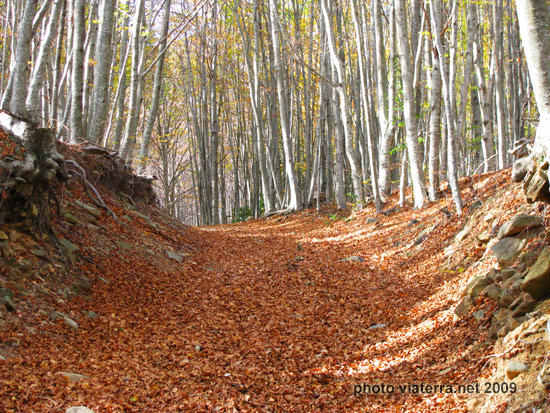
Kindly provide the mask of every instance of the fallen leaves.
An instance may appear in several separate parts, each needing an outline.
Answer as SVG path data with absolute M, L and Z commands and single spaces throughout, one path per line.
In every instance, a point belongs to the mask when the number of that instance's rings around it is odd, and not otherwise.
M 148 220 L 114 223 L 104 216 L 100 217 L 104 232 L 77 232 L 85 249 L 96 248 L 91 262 L 80 262 L 80 269 L 94 282 L 91 295 L 67 301 L 56 309 L 75 316 L 79 328 L 76 332 L 47 321 L 47 316 L 33 315 L 40 327 L 35 335 L 28 334 L 22 326 L 32 318 L 22 319 L 4 329 L 0 347 L 19 339 L 13 355 L 0 363 L 0 405 L 4 410 L 49 411 L 80 403 L 99 411 L 347 411 L 465 411 L 464 400 L 455 395 L 354 397 L 353 385 L 358 382 L 405 384 L 416 382 L 474 382 L 481 372 L 481 365 L 472 358 L 473 347 L 480 334 L 473 319 L 456 325 L 451 309 L 459 300 L 459 289 L 469 270 L 466 263 L 447 268 L 444 247 L 461 226 L 464 218 L 445 219 L 411 255 L 403 254 L 422 229 L 443 221 L 437 203 L 423 211 L 401 210 L 380 218 L 375 228 L 364 223 L 371 210 L 355 214 L 351 220 L 326 223 L 326 215 L 312 210 L 278 219 L 270 219 L 195 231 L 163 222 L 164 218 L 150 214 L 159 230 L 151 231 Z M 76 372 L 89 378 L 73 383 L 54 374 L 59 371 Z M 127 239 L 134 246 L 124 252 L 116 247 L 116 240 Z M 361 257 L 365 262 L 344 262 L 345 257 Z M 92 320 L 81 311 L 94 311 L 99 316 Z M 109 206 L 121 217 L 126 212 L 115 205 Z M 412 216 L 420 223 L 408 229 Z M 177 257 L 164 251 L 181 251 Z

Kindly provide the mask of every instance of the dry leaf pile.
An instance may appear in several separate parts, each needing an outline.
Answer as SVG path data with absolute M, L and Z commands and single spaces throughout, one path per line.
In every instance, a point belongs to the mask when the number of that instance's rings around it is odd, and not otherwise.
M 311 209 L 292 215 L 275 216 L 268 219 L 196 230 L 181 226 L 155 211 L 135 212 L 110 199 L 105 200 L 120 220 L 116 222 L 103 212 L 91 230 L 89 226 L 58 230 L 83 250 L 75 269 L 93 281 L 91 292 L 63 300 L 53 293 L 17 297 L 18 311 L 4 316 L 0 341 L 6 359 L 0 361 L 0 406 L 2 411 L 63 411 L 69 406 L 84 405 L 96 411 L 168 412 L 177 411 L 465 411 L 466 396 L 454 394 L 353 395 L 355 384 L 470 384 L 479 381 L 485 355 L 491 351 L 484 343 L 484 332 L 471 317 L 457 321 L 452 314 L 472 265 L 482 252 L 473 244 L 464 245 L 462 263 L 449 267 L 444 251 L 467 217 L 449 217 L 441 210 L 452 207 L 448 198 L 419 211 L 403 208 L 385 216 L 368 209 L 349 216 Z M 477 183 L 465 182 L 463 192 L 468 203 L 494 195 L 509 179 L 507 172 L 483 176 Z M 62 312 L 78 322 L 78 330 L 70 329 L 61 317 L 52 321 L 51 310 Z M 86 376 L 75 381 L 58 372 L 69 372 Z M 94 311 L 98 318 L 91 318 L 82 311 Z M 178 254 L 179 261 L 168 255 L 168 251 Z M 376 217 L 378 221 L 367 223 L 369 217 Z M 512 206 L 522 200 L 509 199 Z

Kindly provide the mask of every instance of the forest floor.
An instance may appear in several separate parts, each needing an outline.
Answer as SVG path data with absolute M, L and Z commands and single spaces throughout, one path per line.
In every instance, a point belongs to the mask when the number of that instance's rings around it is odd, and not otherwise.
M 3 411 L 63 411 L 70 406 L 83 405 L 98 411 L 166 412 L 173 411 L 467 411 L 467 386 L 482 382 L 483 369 L 492 348 L 485 340 L 486 332 L 472 316 L 459 319 L 453 314 L 462 289 L 474 271 L 484 271 L 496 262 L 490 258 L 474 266 L 484 251 L 472 241 L 465 242 L 460 252 L 444 254 L 469 215 L 449 217 L 445 211 L 452 208 L 449 197 L 418 212 L 406 207 L 384 216 L 368 208 L 352 215 L 315 209 L 237 224 L 195 229 L 184 227 L 157 212 L 137 213 L 110 199 L 108 203 L 120 219 L 116 223 L 104 213 L 91 225 L 58 228 L 81 248 L 81 257 L 72 268 L 92 281 L 92 289 L 85 294 L 59 296 L 54 288 L 46 289 L 45 274 L 33 283 L 44 287 L 14 296 L 18 311 L 0 316 L 0 405 Z M 479 199 L 490 212 L 492 196 L 508 189 L 506 215 L 522 202 L 509 182 L 509 171 L 462 182 L 467 208 Z M 54 309 L 79 322 L 76 330 L 50 315 Z M 55 260 L 41 257 L 38 265 L 55 267 Z M 363 394 L 375 391 L 384 387 L 387 394 Z M 449 387 L 428 390 L 427 385 L 444 385 Z M 86 316 L 82 311 L 93 311 L 97 318 Z M 6 275 L 6 287 L 15 288 Z M 20 252 L 35 264 L 30 253 Z M 85 376 L 72 376 L 58 373 L 68 372 Z

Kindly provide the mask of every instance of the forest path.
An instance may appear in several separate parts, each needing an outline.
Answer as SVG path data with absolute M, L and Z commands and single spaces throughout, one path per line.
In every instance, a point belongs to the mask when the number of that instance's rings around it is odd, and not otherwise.
M 207 241 L 194 260 L 198 266 L 178 291 L 184 296 L 185 319 L 174 312 L 157 320 L 162 325 L 173 325 L 182 336 L 172 339 L 175 347 L 164 350 L 169 366 L 171 358 L 181 364 L 174 384 L 180 394 L 187 394 L 191 405 L 208 409 L 217 407 L 273 411 L 355 410 L 360 411 L 419 411 L 435 408 L 439 411 L 463 410 L 464 400 L 456 396 L 411 394 L 367 397 L 354 394 L 355 385 L 391 383 L 399 394 L 398 386 L 415 383 L 438 384 L 472 384 L 480 361 L 473 361 L 471 354 L 476 325 L 455 324 L 451 308 L 456 296 L 456 274 L 440 271 L 443 257 L 437 238 L 432 241 L 436 246 L 423 253 L 408 254 L 405 245 L 395 245 L 397 239 L 407 243 L 407 234 L 414 239 L 424 226 L 409 229 L 410 212 L 399 217 L 381 218 L 379 223 L 366 225 L 363 219 L 349 222 L 312 211 L 242 224 L 201 229 Z M 159 326 L 160 342 L 174 336 Z M 364 262 L 342 261 L 351 256 L 364 257 Z M 187 355 L 173 356 L 175 348 Z M 163 382 L 170 380 L 170 374 L 164 374 Z
M 12 360 L 5 392 L 18 395 L 17 405 L 34 406 L 27 411 L 62 411 L 69 406 L 86 405 L 97 412 L 112 411 L 155 412 L 186 411 L 466 411 L 464 395 L 400 393 L 399 384 L 475 384 L 487 351 L 475 343 L 481 337 L 473 318 L 454 320 L 453 310 L 465 281 L 464 273 L 445 269 L 443 248 L 460 227 L 460 220 L 444 220 L 435 205 L 419 213 L 405 209 L 367 224 L 367 210 L 347 218 L 311 209 L 295 214 L 237 224 L 202 228 L 187 232 L 156 232 L 159 253 L 169 243 L 174 250 L 184 249 L 187 241 L 192 252 L 180 264 L 148 249 L 122 251 L 103 263 L 109 283 L 96 282 L 91 294 L 68 301 L 61 309 L 79 322 L 79 331 L 72 331 L 59 320 L 54 324 L 43 322 L 41 335 L 11 333 L 18 341 L 20 357 Z M 394 395 L 353 394 L 361 384 L 394 386 Z M 59 375 L 59 370 L 87 375 L 86 380 L 70 383 Z M 100 315 L 96 320 L 82 316 L 82 310 L 93 310 Z M 418 245 L 413 244 L 427 229 L 431 231 Z M 364 257 L 364 262 L 345 261 L 350 256 Z M 153 234 L 146 231 L 148 243 L 154 242 Z

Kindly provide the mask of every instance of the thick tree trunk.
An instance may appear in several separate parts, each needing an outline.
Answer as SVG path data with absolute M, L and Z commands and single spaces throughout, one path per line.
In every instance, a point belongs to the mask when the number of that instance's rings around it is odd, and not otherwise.
M 540 118 L 534 145 L 531 154 L 527 157 L 521 159 L 515 163 L 512 173 L 512 178 L 517 181 L 524 179 L 524 187 L 526 191 L 527 201 L 532 202 L 539 200 L 548 200 L 550 196 L 548 189 L 548 161 L 550 157 L 550 76 L 548 70 L 550 66 L 550 4 L 545 0 L 516 0 L 517 11 L 521 34 L 527 63 Z
M 22 156 L 17 159 L 10 158 L 0 159 L 0 168 L 9 171 L 9 180 L 4 184 L 4 188 L 9 189 L 16 186 L 21 182 L 25 184 L 37 181 L 47 181 L 61 173 L 59 167 L 64 160 L 63 156 L 59 154 L 56 147 L 55 134 L 49 129 L 38 129 L 29 123 L 4 112 L 0 112 L 0 129 L 10 136 L 9 137 L 26 149 Z M 23 181 L 16 179 L 21 177 Z
M 18 29 L 15 56 L 15 64 L 13 68 L 3 102 L 3 108 L 8 96 L 11 96 L 9 106 L 10 111 L 22 116 L 26 116 L 25 100 L 27 92 L 28 68 L 31 57 L 31 48 L 33 33 L 32 27 L 33 19 L 36 13 L 37 0 L 26 0 L 25 5 L 24 12 Z

